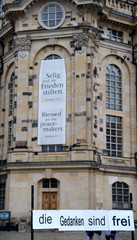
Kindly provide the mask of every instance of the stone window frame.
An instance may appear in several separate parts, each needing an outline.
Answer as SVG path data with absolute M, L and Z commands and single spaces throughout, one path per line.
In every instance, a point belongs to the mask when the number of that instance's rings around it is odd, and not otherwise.
M 53 178 L 49 179 L 44 179 L 42 183 L 42 187 L 45 188 L 49 188 L 47 189 L 53 188 L 51 189 L 56 188 L 58 188 L 58 180 L 54 179 L 56 178 Z
M 60 3 L 56 2 L 52 2 L 45 4 L 40 10 L 38 16 L 38 20 L 41 26 L 46 29 L 55 29 L 62 25 L 65 19 L 65 10 L 64 8 Z M 43 21 L 42 16 L 43 13 L 46 8 L 50 9 L 48 8 L 51 6 L 53 6 L 51 5 L 57 6 L 61 9 L 62 13 L 62 17 L 59 22 L 60 23 L 58 23 L 53 26 L 46 25 Z M 50 21 L 49 18 L 49 9 L 47 13 L 48 15 L 48 20 L 47 18 L 48 25 Z M 52 18 L 54 19 L 52 20 L 56 22 L 57 21 L 57 17 L 55 17 L 56 18 Z M 56 16 L 56 11 L 52 13 L 55 15 Z
M 117 181 L 112 184 L 112 208 L 115 209 L 130 209 L 130 196 L 129 185 L 124 182 L 121 182 Z
M 106 71 L 106 108 L 109 109 L 120 111 L 122 110 L 122 73 L 120 69 L 117 65 L 113 64 L 111 64 L 107 66 Z
M 110 115 L 106 115 L 106 147 L 107 155 L 109 156 L 118 157 L 122 157 L 123 153 L 123 141 L 122 124 L 122 117 Z
M 117 42 L 121 42 L 122 44 L 123 40 L 123 32 L 121 31 L 116 30 L 109 28 L 107 28 L 107 39 L 110 40 Z

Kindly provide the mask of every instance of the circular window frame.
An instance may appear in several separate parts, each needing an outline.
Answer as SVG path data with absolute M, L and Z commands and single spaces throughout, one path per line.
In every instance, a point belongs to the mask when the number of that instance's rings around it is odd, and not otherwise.
M 38 19 L 39 23 L 43 28 L 48 29 L 55 29 L 62 25 L 65 19 L 65 9 L 64 8 L 60 3 L 56 2 L 52 2 L 45 4 L 40 10 L 38 15 Z M 43 22 L 42 18 L 43 10 L 47 7 L 52 5 L 56 5 L 60 7 L 62 11 L 62 18 L 60 22 L 56 25 L 52 27 L 50 26 L 45 25 Z

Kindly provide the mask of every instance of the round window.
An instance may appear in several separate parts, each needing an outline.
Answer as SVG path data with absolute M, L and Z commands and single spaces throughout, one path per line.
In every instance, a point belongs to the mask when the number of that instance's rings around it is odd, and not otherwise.
M 39 21 L 41 25 L 45 28 L 50 29 L 56 28 L 62 24 L 65 18 L 65 13 L 64 9 L 59 3 L 51 2 L 51 3 L 44 5 L 44 7 L 40 10 L 39 17 Z

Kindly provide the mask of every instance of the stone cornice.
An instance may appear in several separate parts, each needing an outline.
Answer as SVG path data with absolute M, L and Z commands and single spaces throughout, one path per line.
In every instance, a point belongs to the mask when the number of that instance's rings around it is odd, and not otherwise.
M 105 1 L 103 0 L 72 0 L 70 1 L 74 3 L 78 6 L 85 5 L 90 5 L 97 6 L 103 8 L 103 7 L 105 3 Z
M 124 14 L 122 15 L 121 13 L 113 11 L 113 10 L 106 7 L 103 9 L 103 13 L 100 16 L 100 21 L 111 23 L 117 25 L 128 28 L 132 28 L 134 27 L 134 23 L 135 19 L 133 16 Z
M 7 165 L 5 166 L 7 170 L 17 170 L 21 168 L 22 169 L 28 169 L 29 166 L 29 172 L 31 168 L 32 169 L 41 169 L 46 167 L 44 166 L 49 166 L 59 168 L 63 166 L 64 168 L 68 168 L 68 166 L 70 166 L 77 169 L 80 168 L 85 168 L 90 167 L 95 168 L 101 171 L 115 171 L 124 174 L 136 174 L 136 170 L 137 170 L 135 167 L 122 166 L 113 164 L 114 165 L 102 164 L 97 163 L 99 162 L 93 161 L 75 161 L 71 160 L 73 161 L 51 161 L 53 162 L 46 161 L 36 162 L 38 161 L 32 162 L 15 162 L 7 163 Z
M 111 19 L 111 22 L 114 17 L 115 21 L 116 22 L 121 22 L 124 20 L 125 23 L 126 21 L 129 26 L 131 21 L 132 22 L 135 16 L 135 13 L 133 15 L 133 12 L 129 11 L 130 12 L 125 11 L 125 13 L 120 9 L 107 4 L 108 3 L 104 0 L 65 0 L 71 2 L 77 6 L 78 7 L 83 7 L 87 6 L 96 7 L 101 13 L 103 10 L 103 18 L 110 19 Z M 41 0 L 24 0 L 19 3 L 11 3 L 5 4 L 3 8 L 6 16 L 12 21 L 17 18 L 28 9 L 34 5 L 36 3 L 40 1 Z M 131 6 L 131 4 L 127 4 L 126 2 L 126 6 L 129 5 Z M 135 11 L 135 7 L 133 5 L 134 11 Z
M 11 20 L 12 21 L 17 18 L 28 9 L 34 5 L 36 3 L 40 1 L 38 0 L 24 0 L 19 3 L 9 3 L 4 5 L 3 9 L 7 18 Z M 103 7 L 104 5 L 104 0 L 65 0 L 71 2 L 77 6 L 89 6 L 87 5 L 98 7 L 99 12 Z
M 123 28 L 133 29 L 134 28 L 134 24 L 132 22 L 131 24 L 124 22 L 116 20 L 115 21 L 116 17 L 115 19 L 111 18 L 109 18 L 105 20 L 107 21 L 105 22 L 109 23 L 119 26 Z

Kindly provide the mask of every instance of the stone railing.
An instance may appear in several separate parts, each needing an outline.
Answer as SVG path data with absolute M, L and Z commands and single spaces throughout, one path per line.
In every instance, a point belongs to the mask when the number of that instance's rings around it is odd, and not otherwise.
M 111 0 L 106 0 L 106 6 L 110 8 L 112 8 L 117 11 L 122 12 L 129 15 L 133 15 L 133 12 L 135 12 L 135 7 L 133 5 L 123 1 Z

